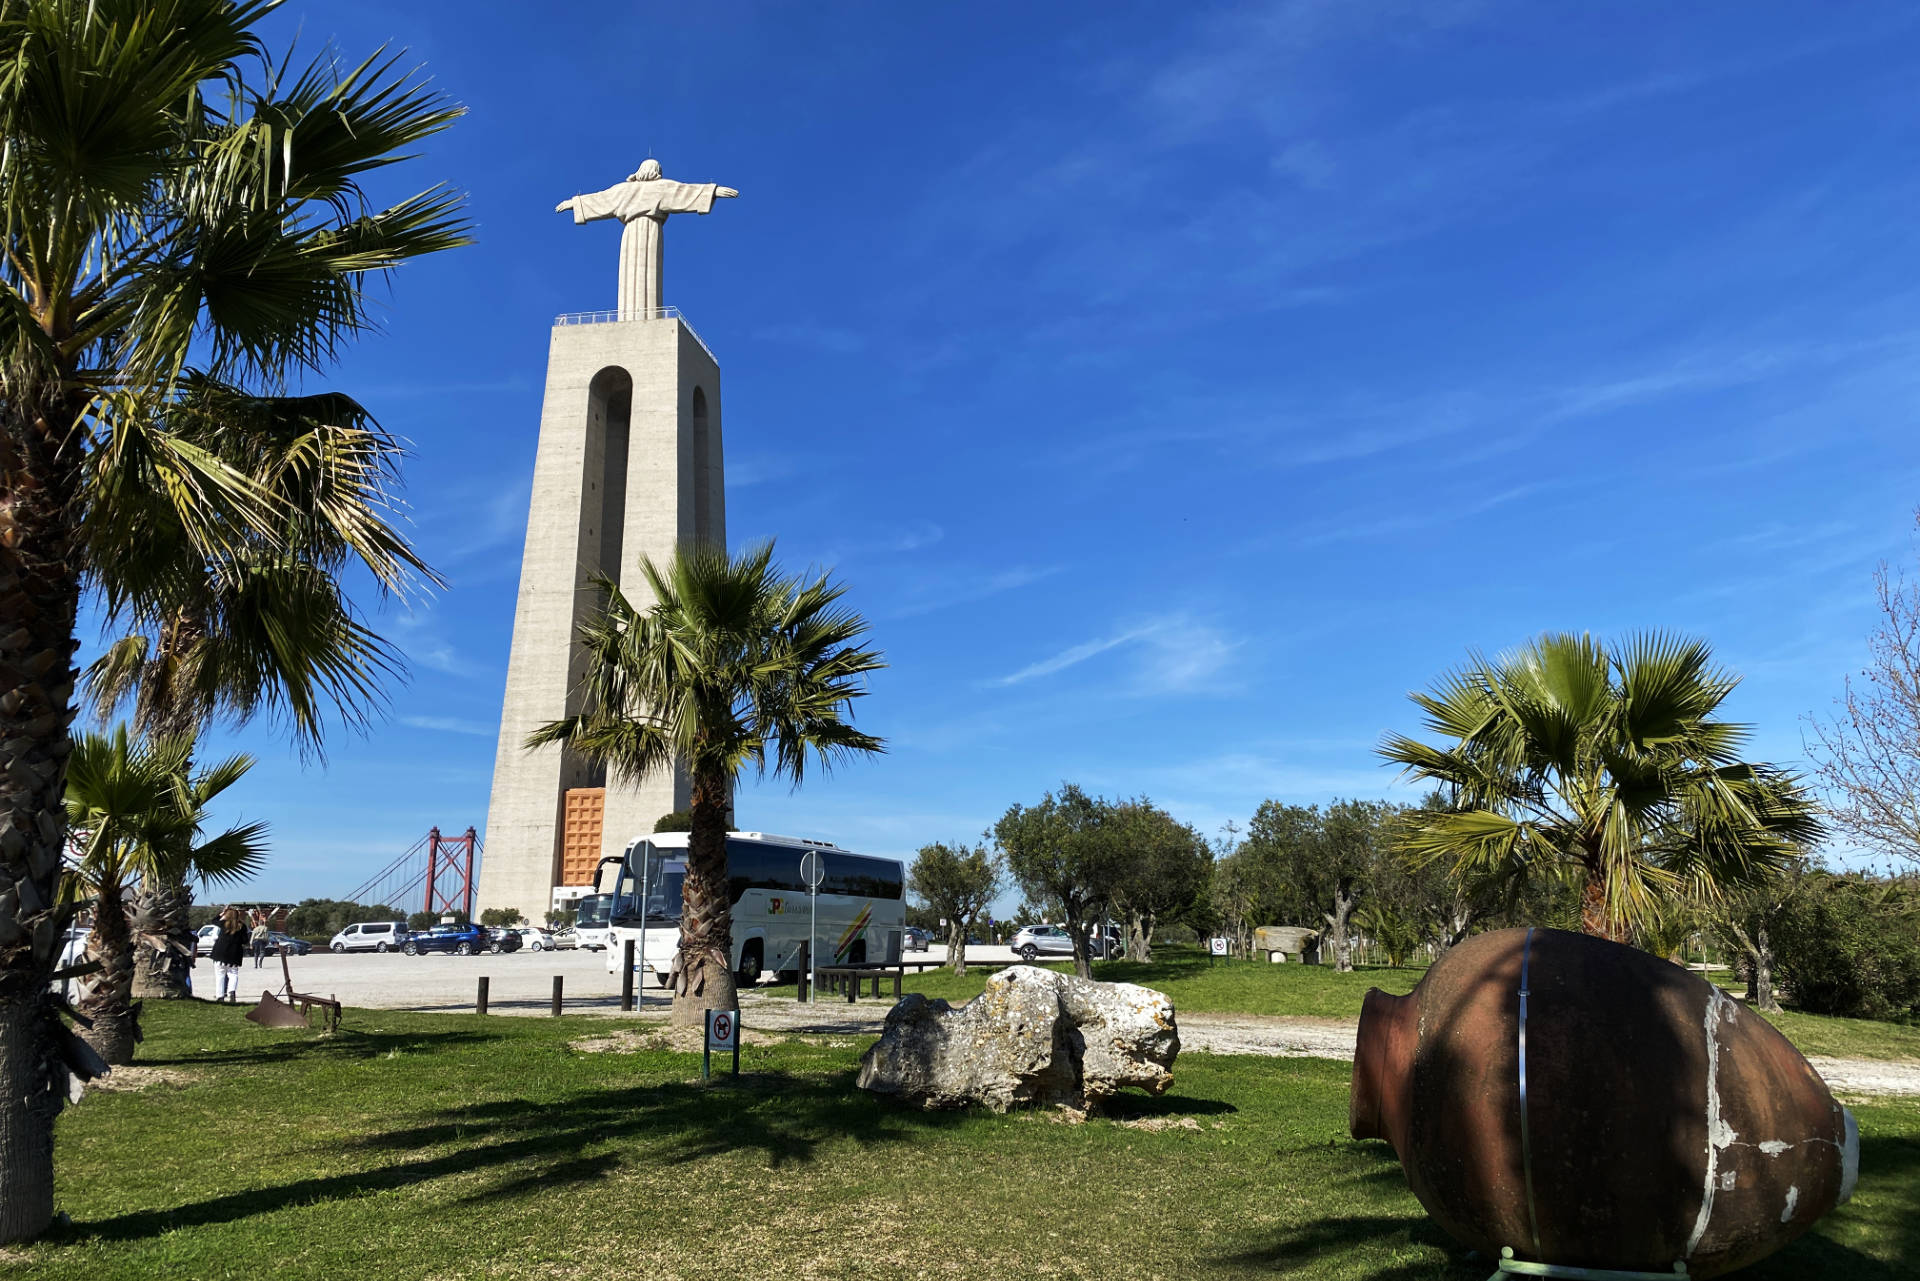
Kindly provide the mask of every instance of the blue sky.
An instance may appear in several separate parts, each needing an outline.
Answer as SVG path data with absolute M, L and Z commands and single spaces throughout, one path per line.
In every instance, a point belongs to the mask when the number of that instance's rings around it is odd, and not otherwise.
M 1801 758 L 1801 717 L 1826 708 L 1865 653 L 1875 563 L 1912 560 L 1920 351 L 1914 89 L 1920 25 L 1896 6 L 1626 5 L 1415 3 L 781 5 L 290 3 L 276 30 L 359 56 L 384 40 L 405 46 L 471 114 L 394 181 L 468 189 L 479 244 L 397 274 L 382 336 L 358 345 L 334 378 L 416 445 L 406 481 L 419 545 L 451 585 L 430 600 L 380 613 L 414 667 L 380 729 L 332 739 L 325 767 L 303 763 L 263 729 L 237 736 L 263 763 L 234 795 L 236 810 L 274 823 L 276 855 L 256 894 L 341 895 L 432 826 L 483 829 L 551 317 L 613 305 L 618 231 L 552 213 L 558 199 L 619 180 L 652 150 L 672 177 L 738 186 L 742 198 L 670 224 L 666 290 L 722 361 L 731 539 L 776 536 L 785 562 L 834 566 L 890 659 L 860 716 L 893 750 L 793 792 L 775 783 L 742 792 L 742 824 L 903 856 L 930 840 L 974 837 L 1003 810 L 1067 779 L 1108 794 L 1146 794 L 1209 833 L 1270 797 L 1408 796 L 1370 750 L 1383 730 L 1414 727 L 1407 697 L 1476 647 L 1497 650 L 1545 629 L 1701 634 L 1747 679 L 1731 705 L 1769 759 Z

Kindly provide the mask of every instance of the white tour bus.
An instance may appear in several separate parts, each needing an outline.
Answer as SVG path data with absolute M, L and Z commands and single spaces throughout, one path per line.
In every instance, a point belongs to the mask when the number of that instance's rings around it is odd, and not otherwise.
M 730 832 L 727 838 L 729 892 L 732 908 L 732 964 L 741 985 L 751 985 L 767 970 L 790 982 L 797 973 L 809 929 L 809 893 L 800 873 L 801 856 L 816 851 L 825 860 L 825 875 L 817 895 L 815 928 L 819 965 L 896 962 L 900 959 L 904 919 L 904 868 L 900 861 L 854 854 L 824 842 L 753 832 Z M 609 973 L 618 973 L 627 939 L 635 940 L 636 966 L 640 964 L 643 928 L 645 982 L 665 986 L 678 946 L 689 833 L 658 833 L 633 841 L 620 860 L 611 893 L 599 893 L 610 857 L 596 873 L 595 894 L 578 901 L 581 934 L 598 933 L 606 939 Z M 640 909 L 644 882 L 645 912 Z

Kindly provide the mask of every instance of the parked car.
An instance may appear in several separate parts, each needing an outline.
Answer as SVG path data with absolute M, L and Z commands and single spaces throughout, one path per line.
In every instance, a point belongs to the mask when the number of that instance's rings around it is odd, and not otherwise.
M 410 934 L 404 921 L 382 921 L 357 923 L 347 926 L 333 937 L 329 945 L 334 953 L 367 950 L 383 953 L 402 947 Z
M 494 950 L 495 941 L 488 930 L 471 923 L 434 926 L 428 930 L 409 933 L 403 945 L 406 954 L 415 955 L 436 952 L 469 955 Z M 510 934 L 500 940 L 498 950 L 504 952 L 518 951 L 521 945 L 518 934 Z
M 915 927 L 907 927 L 902 933 L 902 951 L 929 951 L 929 935 L 926 930 Z
M 529 941 L 523 938 L 521 929 L 517 927 L 494 927 L 483 927 L 488 937 L 488 950 L 493 953 L 517 950 L 521 947 L 526 946 Z M 509 939 L 514 940 L 513 947 L 505 946 Z
M 202 926 L 195 934 L 195 951 L 197 956 L 203 957 L 209 955 L 213 944 L 219 933 L 219 926 L 216 922 Z
M 1013 950 L 1025 960 L 1031 961 L 1040 956 L 1071 956 L 1073 952 L 1072 939 L 1065 926 L 1042 924 L 1023 928 L 1015 933 L 1009 944 Z M 1103 935 L 1097 931 L 1089 940 L 1089 954 L 1097 959 L 1119 954 L 1120 947 L 1117 933 L 1109 932 Z
M 577 931 L 572 926 L 551 932 L 550 940 L 550 946 L 556 950 L 566 950 L 577 949 L 582 945 Z
M 536 952 L 556 949 L 557 945 L 553 934 L 544 928 L 528 926 L 516 928 L 510 932 L 518 934 L 525 949 Z
M 273 950 L 295 956 L 306 956 L 312 951 L 312 945 L 306 940 L 275 931 L 269 934 L 269 946 Z
M 64 969 L 80 964 L 85 958 L 87 940 L 90 934 L 90 928 L 82 926 L 71 926 L 66 931 L 57 968 Z

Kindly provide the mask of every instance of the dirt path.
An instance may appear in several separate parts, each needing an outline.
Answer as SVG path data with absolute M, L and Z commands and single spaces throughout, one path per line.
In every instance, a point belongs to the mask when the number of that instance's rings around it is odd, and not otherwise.
M 1350 1061 L 1354 1054 L 1357 1024 L 1334 1019 L 1239 1015 L 1186 1014 L 1178 1017 L 1183 1052 L 1319 1058 Z M 802 1007 L 787 1001 L 760 1000 L 746 1004 L 746 1023 L 766 1030 L 833 1035 L 878 1035 L 890 1003 L 865 1001 L 849 1007 L 842 1001 Z M 1920 1096 L 1920 1062 L 1867 1060 L 1811 1056 L 1810 1060 L 1836 1095 Z

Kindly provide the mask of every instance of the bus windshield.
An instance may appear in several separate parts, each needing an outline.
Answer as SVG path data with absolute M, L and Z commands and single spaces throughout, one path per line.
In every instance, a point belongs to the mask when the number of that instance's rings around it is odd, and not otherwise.
M 607 926 L 609 918 L 609 907 L 611 896 L 606 894 L 595 894 L 582 897 L 574 902 L 577 929 L 601 929 Z
M 658 850 L 649 842 L 640 842 L 622 863 L 612 909 L 614 923 L 640 925 L 639 900 L 644 882 L 646 898 L 645 923 L 678 923 L 682 915 L 682 897 L 686 867 L 685 852 L 680 850 Z

